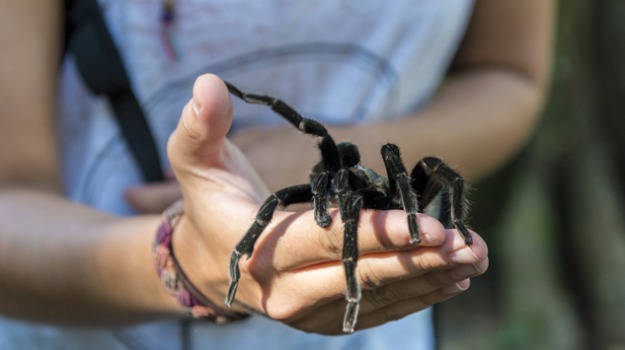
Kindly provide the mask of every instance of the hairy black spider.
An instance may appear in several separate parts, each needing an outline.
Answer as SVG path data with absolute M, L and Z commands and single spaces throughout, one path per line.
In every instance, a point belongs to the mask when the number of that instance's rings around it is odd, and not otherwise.
M 312 202 L 315 220 L 320 227 L 328 227 L 332 221 L 327 209 L 335 202 L 344 225 L 344 240 L 342 258 L 345 271 L 347 289 L 346 294 L 347 306 L 343 323 L 343 332 L 353 333 L 357 319 L 361 297 L 361 289 L 356 274 L 358 255 L 357 234 L 360 209 L 373 209 L 380 210 L 401 209 L 406 212 L 411 242 L 416 245 L 421 242 L 416 213 L 421 212 L 434 216 L 447 228 L 456 227 L 467 245 L 472 244 L 472 238 L 464 223 L 467 210 L 464 179 L 455 171 L 438 158 L 427 157 L 420 160 L 409 176 L 401 160 L 399 148 L 393 144 L 386 144 L 380 149 L 389 179 L 360 164 L 360 155 L 356 145 L 346 142 L 337 144 L 322 124 L 314 120 L 305 118 L 284 102 L 274 97 L 243 92 L 226 81 L 229 92 L 247 103 L 266 105 L 304 133 L 319 137 L 320 161 L 312 169 L 309 184 L 302 184 L 281 189 L 269 196 L 261 206 L 252 225 L 236 246 L 232 254 L 230 264 L 230 284 L 225 303 L 229 308 L 234 300 L 240 276 L 239 262 L 242 255 L 251 256 L 256 241 L 272 218 L 274 212 L 279 205 L 283 207 L 297 203 Z

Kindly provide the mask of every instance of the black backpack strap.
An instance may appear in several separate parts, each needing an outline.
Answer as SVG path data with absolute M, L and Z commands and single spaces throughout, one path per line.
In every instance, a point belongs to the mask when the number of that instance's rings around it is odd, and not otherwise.
M 65 0 L 66 10 L 66 50 L 72 53 L 78 69 L 86 84 L 94 94 L 106 95 L 109 99 L 122 134 L 142 172 L 145 181 L 149 182 L 162 181 L 164 177 L 158 152 L 153 136 L 142 109 L 132 90 L 128 76 L 120 56 L 103 19 L 97 0 Z

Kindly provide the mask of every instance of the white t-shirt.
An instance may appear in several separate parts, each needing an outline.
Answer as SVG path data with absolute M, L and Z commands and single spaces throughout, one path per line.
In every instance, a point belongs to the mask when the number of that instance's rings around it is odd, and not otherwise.
M 423 106 L 437 89 L 464 33 L 473 5 L 473 0 L 318 0 L 314 1 L 176 0 L 176 21 L 165 31 L 161 19 L 162 1 L 130 0 L 101 0 L 106 21 L 128 69 L 133 88 L 146 114 L 160 150 L 163 163 L 168 165 L 164 150 L 167 138 L 176 125 L 183 105 L 190 99 L 194 78 L 203 73 L 214 73 L 245 91 L 263 93 L 281 98 L 306 116 L 331 124 L 348 124 L 403 117 Z M 185 341 L 193 349 L 395 349 L 399 348 L 428 349 L 433 348 L 433 330 L 430 309 L 382 326 L 350 335 L 329 337 L 303 333 L 260 316 L 226 325 L 193 322 L 187 326 L 171 321 L 113 330 L 101 330 L 32 325 L 0 318 L 0 348 L 47 349 L 180 349 Z M 125 145 L 105 99 L 92 96 L 84 87 L 69 56 L 63 67 L 60 84 L 58 126 L 61 142 L 66 193 L 71 199 L 110 212 L 124 215 L 133 213 L 122 197 L 123 189 L 140 182 L 141 177 Z M 247 105 L 235 99 L 233 132 L 251 126 L 285 122 L 264 106 Z

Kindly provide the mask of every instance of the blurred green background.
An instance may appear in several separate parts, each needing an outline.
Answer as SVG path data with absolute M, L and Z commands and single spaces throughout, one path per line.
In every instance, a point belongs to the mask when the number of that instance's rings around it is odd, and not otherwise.
M 469 291 L 437 307 L 438 349 L 625 349 L 625 23 L 625 0 L 564 0 L 559 2 L 557 32 L 551 92 L 536 134 L 519 156 L 496 174 L 474 185 L 471 226 L 484 235 L 489 245 L 491 264 L 487 274 L 473 280 Z

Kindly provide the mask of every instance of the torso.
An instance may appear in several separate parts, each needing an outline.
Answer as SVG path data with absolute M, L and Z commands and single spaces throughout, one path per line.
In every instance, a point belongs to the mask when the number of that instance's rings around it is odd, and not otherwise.
M 361 123 L 386 118 L 401 118 L 425 104 L 439 86 L 464 32 L 472 7 L 472 0 L 400 0 L 391 2 L 370 0 L 264 1 L 225 0 L 221 1 L 176 0 L 177 19 L 171 28 L 171 40 L 164 41 L 163 26 L 160 20 L 161 1 L 141 0 L 108 0 L 102 2 L 105 17 L 129 71 L 134 90 L 147 115 L 161 152 L 163 163 L 167 164 L 164 151 L 167 138 L 176 125 L 183 105 L 188 101 L 195 78 L 202 73 L 214 73 L 247 91 L 260 92 L 279 97 L 307 116 L 335 124 Z M 122 140 L 106 101 L 92 96 L 84 89 L 70 59 L 64 64 L 61 82 L 59 121 L 67 194 L 72 199 L 116 214 L 133 214 L 121 196 L 125 188 L 140 181 L 140 176 Z M 256 317 L 250 320 L 225 326 L 194 324 L 190 342 L 216 348 L 322 348 L 326 349 L 351 348 L 368 349 L 399 348 L 409 344 L 412 349 L 431 349 L 433 342 L 431 312 L 425 311 L 368 331 L 341 337 L 325 337 L 301 333 L 272 321 Z M 42 348 L 78 348 L 91 347 L 93 338 L 108 349 L 127 349 L 129 344 L 143 344 L 136 348 L 158 349 L 163 341 L 170 350 L 182 337 L 180 328 L 169 322 L 117 331 L 80 331 L 53 327 L 35 328 L 0 319 L 0 340 L 4 332 L 20 339 L 47 337 Z M 232 133 L 250 126 L 283 122 L 267 109 L 234 101 L 235 113 Z

